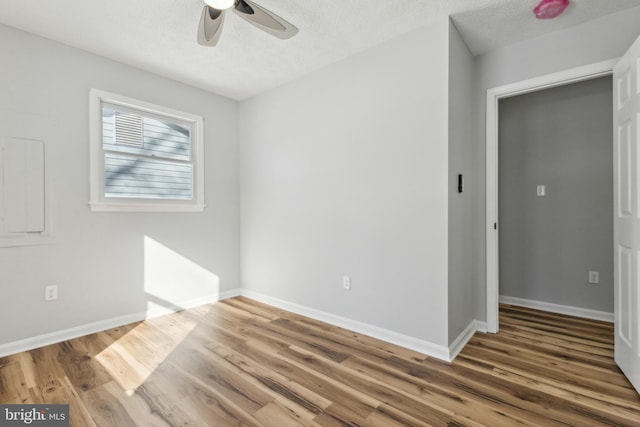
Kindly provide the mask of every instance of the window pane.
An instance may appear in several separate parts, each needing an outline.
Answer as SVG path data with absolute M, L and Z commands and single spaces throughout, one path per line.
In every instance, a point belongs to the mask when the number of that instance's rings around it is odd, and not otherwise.
M 115 145 L 114 131 L 115 125 L 114 121 L 115 117 L 115 112 L 112 108 L 103 107 L 102 112 L 102 125 L 103 145 L 104 147 L 111 146 Z
M 193 196 L 192 191 L 193 165 L 161 160 L 136 158 L 115 153 L 105 153 L 105 197 L 136 198 L 147 198 L 177 200 L 191 200 Z
M 178 123 L 165 119 L 157 119 L 126 111 L 122 112 L 112 107 L 104 106 L 102 110 L 103 134 L 103 146 L 105 150 L 154 157 L 187 161 L 191 161 L 191 134 L 189 125 Z
M 158 156 L 175 159 L 190 160 L 191 155 L 190 148 L 190 131 L 188 127 L 167 121 L 162 121 L 147 117 L 143 118 L 143 125 L 144 145 L 145 149 Z

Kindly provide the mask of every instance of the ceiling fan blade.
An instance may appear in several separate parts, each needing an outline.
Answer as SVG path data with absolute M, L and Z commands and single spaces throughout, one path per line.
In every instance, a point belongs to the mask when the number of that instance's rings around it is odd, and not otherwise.
M 218 10 L 205 5 L 203 9 L 198 29 L 198 43 L 205 46 L 215 46 L 220 38 L 224 24 L 225 14 L 225 10 Z
M 236 14 L 258 28 L 280 39 L 287 39 L 292 37 L 298 33 L 298 28 L 284 19 L 248 0 L 237 0 L 234 10 Z

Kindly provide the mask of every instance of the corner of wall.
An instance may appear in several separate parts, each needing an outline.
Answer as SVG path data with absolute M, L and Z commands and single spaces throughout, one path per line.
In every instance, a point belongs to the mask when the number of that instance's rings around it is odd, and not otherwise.
M 474 63 L 473 56 L 451 20 L 449 20 L 448 61 L 448 194 L 448 330 L 449 342 L 453 344 L 454 337 L 465 331 L 473 318 L 472 295 L 473 284 L 472 275 L 472 251 L 473 219 L 471 215 L 473 195 L 473 168 L 472 155 L 473 115 L 471 99 L 474 95 Z

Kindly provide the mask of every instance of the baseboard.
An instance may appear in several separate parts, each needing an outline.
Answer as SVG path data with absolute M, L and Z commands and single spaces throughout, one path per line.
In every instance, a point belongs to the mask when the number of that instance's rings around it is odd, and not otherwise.
M 488 331 L 487 322 L 484 321 L 474 320 L 475 327 L 477 332 L 487 333 Z
M 246 289 L 241 289 L 241 294 L 246 297 L 288 311 L 336 326 L 359 333 L 433 357 L 446 361 L 451 361 L 450 352 L 448 348 L 440 345 L 375 326 L 312 308 L 271 297 Z
M 319 310 L 271 297 L 246 289 L 234 289 L 229 291 L 184 301 L 171 306 L 155 307 L 145 311 L 89 323 L 84 325 L 0 345 L 0 357 L 18 353 L 80 337 L 152 318 L 169 314 L 174 312 L 220 301 L 242 295 L 275 307 L 312 318 L 329 324 L 347 329 L 433 357 L 446 361 L 452 361 L 459 353 L 476 331 L 486 332 L 486 323 L 473 320 L 448 348 L 440 345 L 375 326 Z
M 505 296 L 500 296 L 499 299 L 500 303 L 508 304 L 518 306 L 546 311 L 590 319 L 610 322 L 614 322 L 614 314 L 607 312 L 557 304 L 520 298 Z
M 94 322 L 79 326 L 9 343 L 0 345 L 0 357 L 2 357 L 65 341 L 87 335 L 137 322 L 169 314 L 178 311 L 203 305 L 212 303 L 240 295 L 240 289 L 233 290 L 204 296 L 199 298 L 183 301 L 168 307 L 157 307 L 144 311 Z
M 453 361 L 468 342 L 473 336 L 477 330 L 477 325 L 475 320 L 472 320 L 462 333 L 453 341 L 449 347 L 449 360 Z

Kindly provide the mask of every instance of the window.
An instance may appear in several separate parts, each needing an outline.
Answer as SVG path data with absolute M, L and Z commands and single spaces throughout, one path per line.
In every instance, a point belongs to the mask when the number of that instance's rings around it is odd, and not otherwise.
M 203 118 L 194 115 L 92 89 L 90 95 L 91 207 L 92 211 L 170 211 L 174 212 L 199 211 L 204 210 L 203 131 Z

